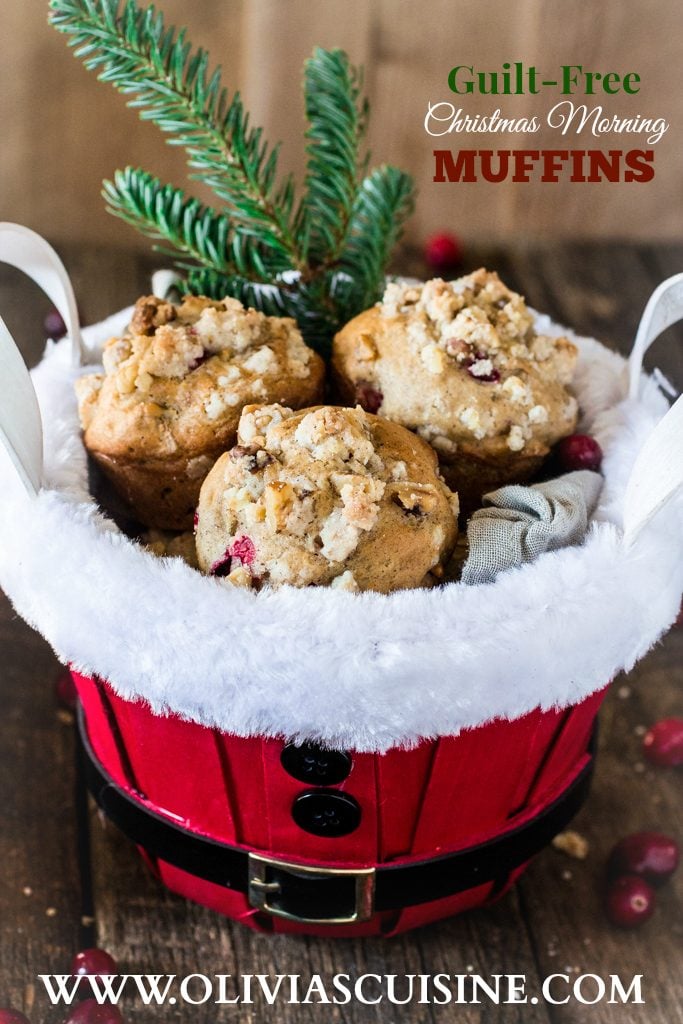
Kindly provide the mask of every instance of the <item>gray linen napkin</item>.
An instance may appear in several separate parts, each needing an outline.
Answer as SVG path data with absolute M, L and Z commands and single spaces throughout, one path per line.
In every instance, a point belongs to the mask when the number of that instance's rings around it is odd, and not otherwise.
M 484 496 L 485 507 L 474 512 L 467 529 L 469 551 L 460 580 L 467 584 L 491 583 L 500 572 L 533 560 L 543 552 L 579 543 L 586 533 L 589 518 L 597 503 L 602 485 L 602 477 L 597 473 L 583 469 L 546 482 L 530 486 L 508 485 Z

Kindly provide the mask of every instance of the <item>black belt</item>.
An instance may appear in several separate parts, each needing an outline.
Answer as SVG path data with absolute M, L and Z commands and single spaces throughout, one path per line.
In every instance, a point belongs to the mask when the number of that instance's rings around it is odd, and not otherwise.
M 594 736 L 589 749 L 589 760 L 561 795 L 529 821 L 481 844 L 437 857 L 415 862 L 352 870 L 297 864 L 222 843 L 183 828 L 144 806 L 119 787 L 98 761 L 87 736 L 83 713 L 79 708 L 79 727 L 87 784 L 98 804 L 115 825 L 153 856 L 199 878 L 247 895 L 252 906 L 273 915 L 305 923 L 343 924 L 366 920 L 375 912 L 394 911 L 452 896 L 488 882 L 502 884 L 512 870 L 526 862 L 568 825 L 588 795 L 593 768 Z

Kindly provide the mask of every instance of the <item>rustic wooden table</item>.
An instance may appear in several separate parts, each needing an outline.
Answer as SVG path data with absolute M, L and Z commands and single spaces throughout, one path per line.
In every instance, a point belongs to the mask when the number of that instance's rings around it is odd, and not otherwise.
M 148 874 L 131 845 L 92 809 L 78 784 L 74 767 L 74 734 L 70 714 L 58 709 L 52 687 L 60 667 L 46 644 L 14 615 L 6 600 L 0 596 L 0 685 L 4 710 L 0 744 L 0 1004 L 22 1008 L 36 1024 L 57 1024 L 66 1014 L 51 1009 L 36 974 L 67 971 L 73 953 L 86 945 L 101 944 L 128 973 L 221 974 L 439 973 L 525 974 L 532 989 L 549 973 L 643 976 L 644 1005 L 550 1005 L 433 1007 L 417 1004 L 393 1010 L 357 1004 L 326 1007 L 278 1004 L 276 1012 L 260 1002 L 252 1007 L 126 1007 L 127 1021 L 209 1023 L 224 1019 L 300 1021 L 322 1018 L 346 1022 L 402 1019 L 417 1023 L 456 1015 L 464 1022 L 552 1024 L 671 1024 L 682 1021 L 681 959 L 683 871 L 661 892 L 656 914 L 640 931 L 620 932 L 607 925 L 601 910 L 601 885 L 606 855 L 616 839 L 633 830 L 655 829 L 680 836 L 681 776 L 675 769 L 653 769 L 642 761 L 641 736 L 647 724 L 681 711 L 680 681 L 683 629 L 674 629 L 629 676 L 615 680 L 601 716 L 600 749 L 592 795 L 574 824 L 591 845 L 585 861 L 574 860 L 552 848 L 541 853 L 518 886 L 498 904 L 393 940 L 338 941 L 260 936 L 164 891 Z M 473 254 L 467 267 L 486 261 L 537 308 L 623 351 L 628 347 L 647 297 L 659 280 L 683 268 L 683 247 L 576 245 Z M 146 286 L 152 260 L 135 254 L 64 248 L 63 253 L 88 323 L 132 301 Z M 0 310 L 31 363 L 38 359 L 42 346 L 41 323 L 48 304 L 21 275 L 4 267 L 0 276 Z M 680 385 L 683 378 L 682 358 L 664 338 L 653 350 L 652 359 Z M 416 274 L 425 272 L 417 258 L 405 257 L 401 266 Z

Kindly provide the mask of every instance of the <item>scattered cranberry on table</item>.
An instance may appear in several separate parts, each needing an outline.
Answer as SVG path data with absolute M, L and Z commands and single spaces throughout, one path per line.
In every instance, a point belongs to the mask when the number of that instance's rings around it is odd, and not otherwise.
M 74 710 L 77 703 L 77 690 L 72 677 L 68 669 L 64 669 L 59 675 L 55 683 L 55 694 L 60 705 L 69 710 Z
M 633 874 L 625 874 L 612 881 L 607 890 L 605 907 L 607 916 L 611 923 L 622 928 L 635 928 L 650 918 L 655 908 L 655 892 L 645 879 Z
M 608 860 L 608 872 L 613 876 L 628 874 L 640 876 L 652 885 L 662 884 L 675 872 L 679 862 L 679 846 L 673 838 L 657 832 L 645 831 L 626 836 L 615 845 Z
M 683 764 L 683 719 L 673 717 L 656 722 L 646 733 L 643 739 L 643 754 L 652 764 L 662 767 L 675 767 Z
M 99 948 L 88 948 L 76 954 L 71 963 L 71 975 L 84 977 L 95 975 L 114 975 L 118 973 L 118 965 L 112 956 L 104 950 Z
M 569 472 L 579 470 L 589 470 L 598 471 L 601 467 L 603 455 L 600 445 L 594 438 L 588 435 L 575 434 L 561 440 L 556 447 L 556 456 L 562 472 Z
M 72 1008 L 64 1024 L 125 1024 L 124 1019 L 118 1007 L 112 1004 L 98 1004 L 95 999 L 87 999 Z
M 67 332 L 67 328 L 63 318 L 57 309 L 53 307 L 46 315 L 43 322 L 43 327 L 46 337 L 55 341 L 59 340 L 65 336 Z M 81 327 L 84 323 L 80 309 L 76 309 Z
M 447 232 L 443 232 L 432 235 L 426 242 L 424 249 L 424 257 L 431 270 L 440 274 L 456 269 L 462 261 L 462 247 L 460 242 L 454 234 Z
M 21 1012 L 8 1008 L 0 1008 L 0 1024 L 30 1024 L 28 1018 Z
M 43 325 L 46 337 L 54 340 L 58 340 L 66 334 L 67 330 L 63 319 L 61 315 L 56 309 L 52 309 L 45 317 Z

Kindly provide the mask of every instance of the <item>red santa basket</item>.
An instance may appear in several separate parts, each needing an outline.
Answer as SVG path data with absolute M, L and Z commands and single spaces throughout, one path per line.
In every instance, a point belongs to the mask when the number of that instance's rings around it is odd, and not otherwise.
M 82 362 L 98 362 L 102 341 L 125 326 L 130 310 L 79 335 L 70 285 L 56 256 L 41 239 L 14 225 L 0 225 L 0 257 L 33 274 L 70 324 L 70 339 L 52 346 L 29 377 L 8 332 L 0 325 L 0 432 L 10 458 L 0 448 L 0 531 L 14 543 L 0 547 L 0 582 L 21 615 L 42 632 L 63 661 L 72 665 L 81 704 L 80 729 L 89 785 L 105 811 L 135 842 L 168 887 L 260 930 L 350 935 L 391 934 L 491 901 L 507 890 L 537 851 L 568 823 L 587 793 L 592 764 L 595 721 L 607 681 L 640 658 L 676 617 L 683 588 L 682 399 L 671 407 L 640 368 L 646 345 L 683 314 L 683 275 L 664 283 L 647 306 L 627 376 L 626 362 L 591 339 L 576 339 L 581 355 L 576 387 L 585 420 L 605 450 L 603 494 L 583 545 L 547 553 L 482 588 L 453 584 L 427 591 L 358 595 L 318 588 L 247 593 L 200 575 L 179 559 L 157 559 L 120 532 L 92 500 L 72 389 Z M 542 331 L 560 330 L 539 316 Z
M 154 870 L 170 889 L 261 930 L 317 932 L 336 935 L 393 934 L 487 902 L 504 893 L 536 853 L 569 822 L 587 794 L 592 766 L 594 722 L 603 690 L 565 711 L 532 712 L 518 719 L 494 722 L 459 734 L 380 754 L 325 749 L 315 744 L 293 744 L 266 738 L 241 738 L 172 717 L 155 716 L 144 704 L 122 700 L 103 682 L 74 675 L 83 709 L 80 726 L 90 788 L 104 811 L 144 849 Z

